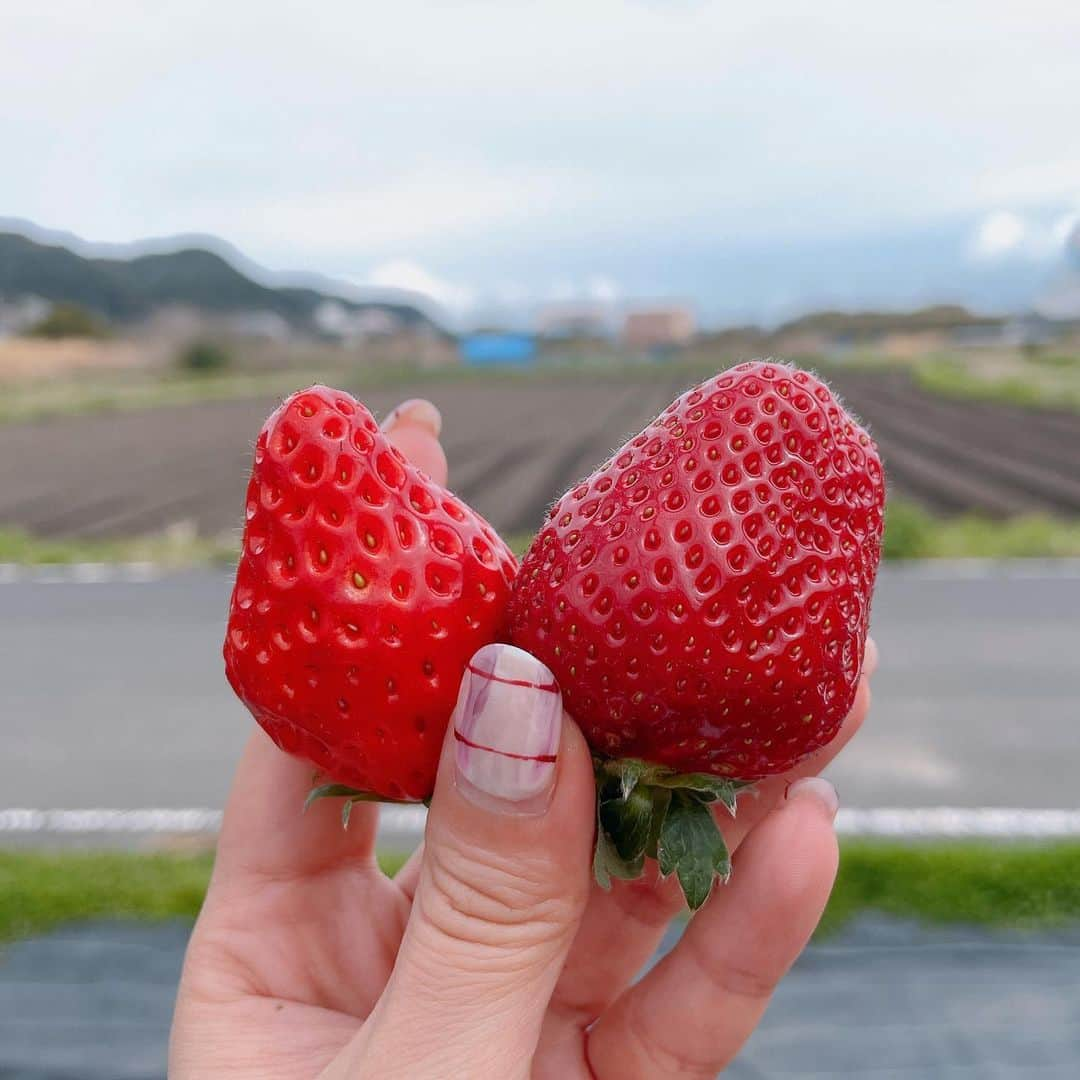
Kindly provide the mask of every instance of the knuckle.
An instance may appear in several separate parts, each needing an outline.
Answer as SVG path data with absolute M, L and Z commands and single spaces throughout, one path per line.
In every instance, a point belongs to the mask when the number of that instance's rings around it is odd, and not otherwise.
M 754 966 L 728 962 L 702 965 L 704 973 L 714 988 L 722 994 L 759 1002 L 768 1000 L 774 993 L 781 975 Z
M 684 1080 L 709 1080 L 717 1075 L 716 1061 L 699 1058 L 685 1045 L 680 1045 L 670 1038 L 670 1034 L 658 1031 L 655 1025 L 643 1018 L 620 1025 L 617 1035 L 620 1044 L 617 1052 L 620 1068 L 619 1076 L 628 1080 L 663 1077 L 678 1077 Z M 589 1042 L 586 1043 L 586 1054 L 589 1059 Z
M 425 858 L 425 886 L 417 895 L 425 920 L 449 940 L 487 947 L 494 952 L 538 948 L 569 933 L 575 922 L 573 895 L 559 889 L 547 865 L 520 853 L 508 854 L 479 851 L 464 851 L 459 848 L 441 848 Z

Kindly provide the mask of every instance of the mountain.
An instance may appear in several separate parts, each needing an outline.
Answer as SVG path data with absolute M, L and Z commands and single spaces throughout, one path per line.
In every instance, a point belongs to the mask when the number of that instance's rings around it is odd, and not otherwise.
M 315 311 L 328 300 L 351 312 L 377 311 L 394 317 L 398 324 L 413 330 L 444 333 L 438 323 L 417 306 L 406 303 L 360 300 L 309 287 L 267 284 L 252 279 L 219 254 L 198 246 L 125 257 L 95 257 L 59 244 L 42 242 L 17 232 L 0 232 L 0 297 L 11 299 L 32 294 L 50 301 L 76 303 L 117 322 L 132 322 L 145 318 L 158 308 L 183 305 L 211 315 L 233 315 L 265 310 L 279 315 L 298 331 L 315 332 Z

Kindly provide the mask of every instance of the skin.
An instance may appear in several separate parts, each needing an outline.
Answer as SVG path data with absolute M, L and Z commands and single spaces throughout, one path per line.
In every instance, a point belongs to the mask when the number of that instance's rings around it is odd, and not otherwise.
M 342 831 L 337 801 L 325 800 L 298 814 L 311 782 L 310 767 L 281 753 L 258 729 L 244 751 L 227 806 L 210 889 L 190 943 L 178 996 L 170 1049 L 170 1077 L 332 1078 L 529 1077 L 574 1080 L 714 1076 L 735 1056 L 762 1017 L 774 988 L 800 953 L 824 909 L 836 873 L 835 794 L 825 781 L 795 782 L 818 773 L 854 735 L 866 716 L 877 649 L 868 641 L 864 673 L 852 711 L 834 742 L 787 775 L 764 780 L 740 804 L 737 818 L 717 816 L 734 856 L 734 873 L 692 920 L 677 947 L 643 979 L 631 984 L 683 904 L 676 884 L 654 874 L 602 891 L 590 880 L 595 790 L 588 750 L 576 725 L 565 716 L 551 800 L 528 813 L 474 797 L 455 776 L 452 735 L 444 749 L 424 844 L 393 880 L 381 873 L 374 858 L 378 807 L 356 804 L 348 831 Z M 427 402 L 405 402 L 384 425 L 398 447 L 442 484 L 447 462 L 438 441 L 438 412 Z

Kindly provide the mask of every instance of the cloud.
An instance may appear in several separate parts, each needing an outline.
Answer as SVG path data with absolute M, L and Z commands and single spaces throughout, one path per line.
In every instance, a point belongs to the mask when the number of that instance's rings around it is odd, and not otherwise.
M 585 292 L 589 299 L 598 303 L 610 305 L 614 303 L 619 299 L 621 292 L 618 285 L 612 278 L 601 274 L 595 274 L 586 279 Z
M 1067 243 L 1077 224 L 1078 216 L 1072 212 L 1048 221 L 1045 216 L 1021 215 L 1013 211 L 996 210 L 981 218 L 970 240 L 969 254 L 977 262 L 996 262 L 1008 259 L 1020 259 L 1039 261 L 1056 258 L 1063 254 Z
M 1080 162 L 1071 139 L 1080 87 L 1076 48 L 1080 9 L 1074 0 L 1035 0 L 1020 6 L 974 0 L 914 0 L 882 9 L 856 0 L 820 0 L 811 16 L 798 0 L 735 6 L 692 0 L 553 0 L 541 5 L 470 0 L 369 6 L 326 0 L 316 20 L 305 6 L 256 3 L 170 5 L 167 15 L 135 0 L 8 5 L 0 37 L 0 99 L 20 103 L 0 116 L 4 209 L 10 213 L 105 241 L 187 232 L 219 233 L 260 263 L 353 278 L 408 257 L 448 305 L 503 300 L 501 282 L 513 280 L 536 302 L 551 296 L 600 304 L 612 294 L 686 293 L 712 309 L 767 310 L 824 295 L 854 296 L 853 244 L 878 256 L 881 294 L 897 303 L 932 280 L 960 293 L 988 262 L 1024 274 L 1052 252 L 1049 218 L 1080 207 Z M 880 258 L 878 238 L 905 237 L 911 251 L 948 225 L 941 247 L 902 269 L 896 254 Z M 821 253 L 805 266 L 787 253 L 814 244 Z M 973 215 L 988 215 L 969 239 L 965 231 Z M 725 271 L 737 251 L 746 266 Z
M 972 239 L 971 253 L 978 260 L 996 260 L 1016 253 L 1023 247 L 1027 234 L 1027 228 L 1024 221 L 1019 215 L 1005 211 L 995 211 L 985 217 L 979 224 Z
M 1052 234 L 1056 242 L 1067 248 L 1070 252 L 1074 249 L 1080 250 L 1080 211 L 1064 214 L 1052 226 Z
M 379 264 L 362 279 L 358 284 L 379 289 L 400 290 L 418 294 L 430 299 L 452 314 L 460 315 L 475 305 L 476 299 L 474 291 L 469 287 L 438 276 L 416 262 L 405 258 L 398 258 Z

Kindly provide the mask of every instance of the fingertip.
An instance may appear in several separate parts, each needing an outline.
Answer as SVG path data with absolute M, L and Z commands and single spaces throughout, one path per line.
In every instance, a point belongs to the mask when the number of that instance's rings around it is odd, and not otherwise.
M 409 399 L 394 408 L 382 422 L 382 430 L 389 435 L 400 426 L 414 426 L 429 433 L 436 439 L 440 436 L 442 428 L 442 419 L 440 411 L 432 402 L 426 399 Z
M 786 802 L 804 801 L 808 806 L 812 806 L 819 812 L 826 816 L 830 823 L 834 821 L 839 808 L 838 794 L 833 784 L 819 775 L 800 779 L 790 785 L 785 796 Z
M 868 636 L 866 640 L 863 665 L 863 677 L 870 678 L 877 669 L 880 657 L 878 647 L 873 637 Z
M 836 790 L 828 780 L 818 776 L 799 779 L 790 786 L 784 799 L 748 840 L 746 856 L 763 872 L 762 867 L 771 866 L 775 890 L 791 910 L 817 910 L 808 929 L 816 922 L 832 888 L 839 861 L 839 850 L 835 824 L 839 801 Z
M 441 414 L 432 402 L 422 399 L 411 399 L 394 408 L 383 422 L 382 429 L 393 445 L 412 463 L 440 486 L 445 486 L 448 478 L 448 466 L 445 452 L 439 440 L 442 426 Z

